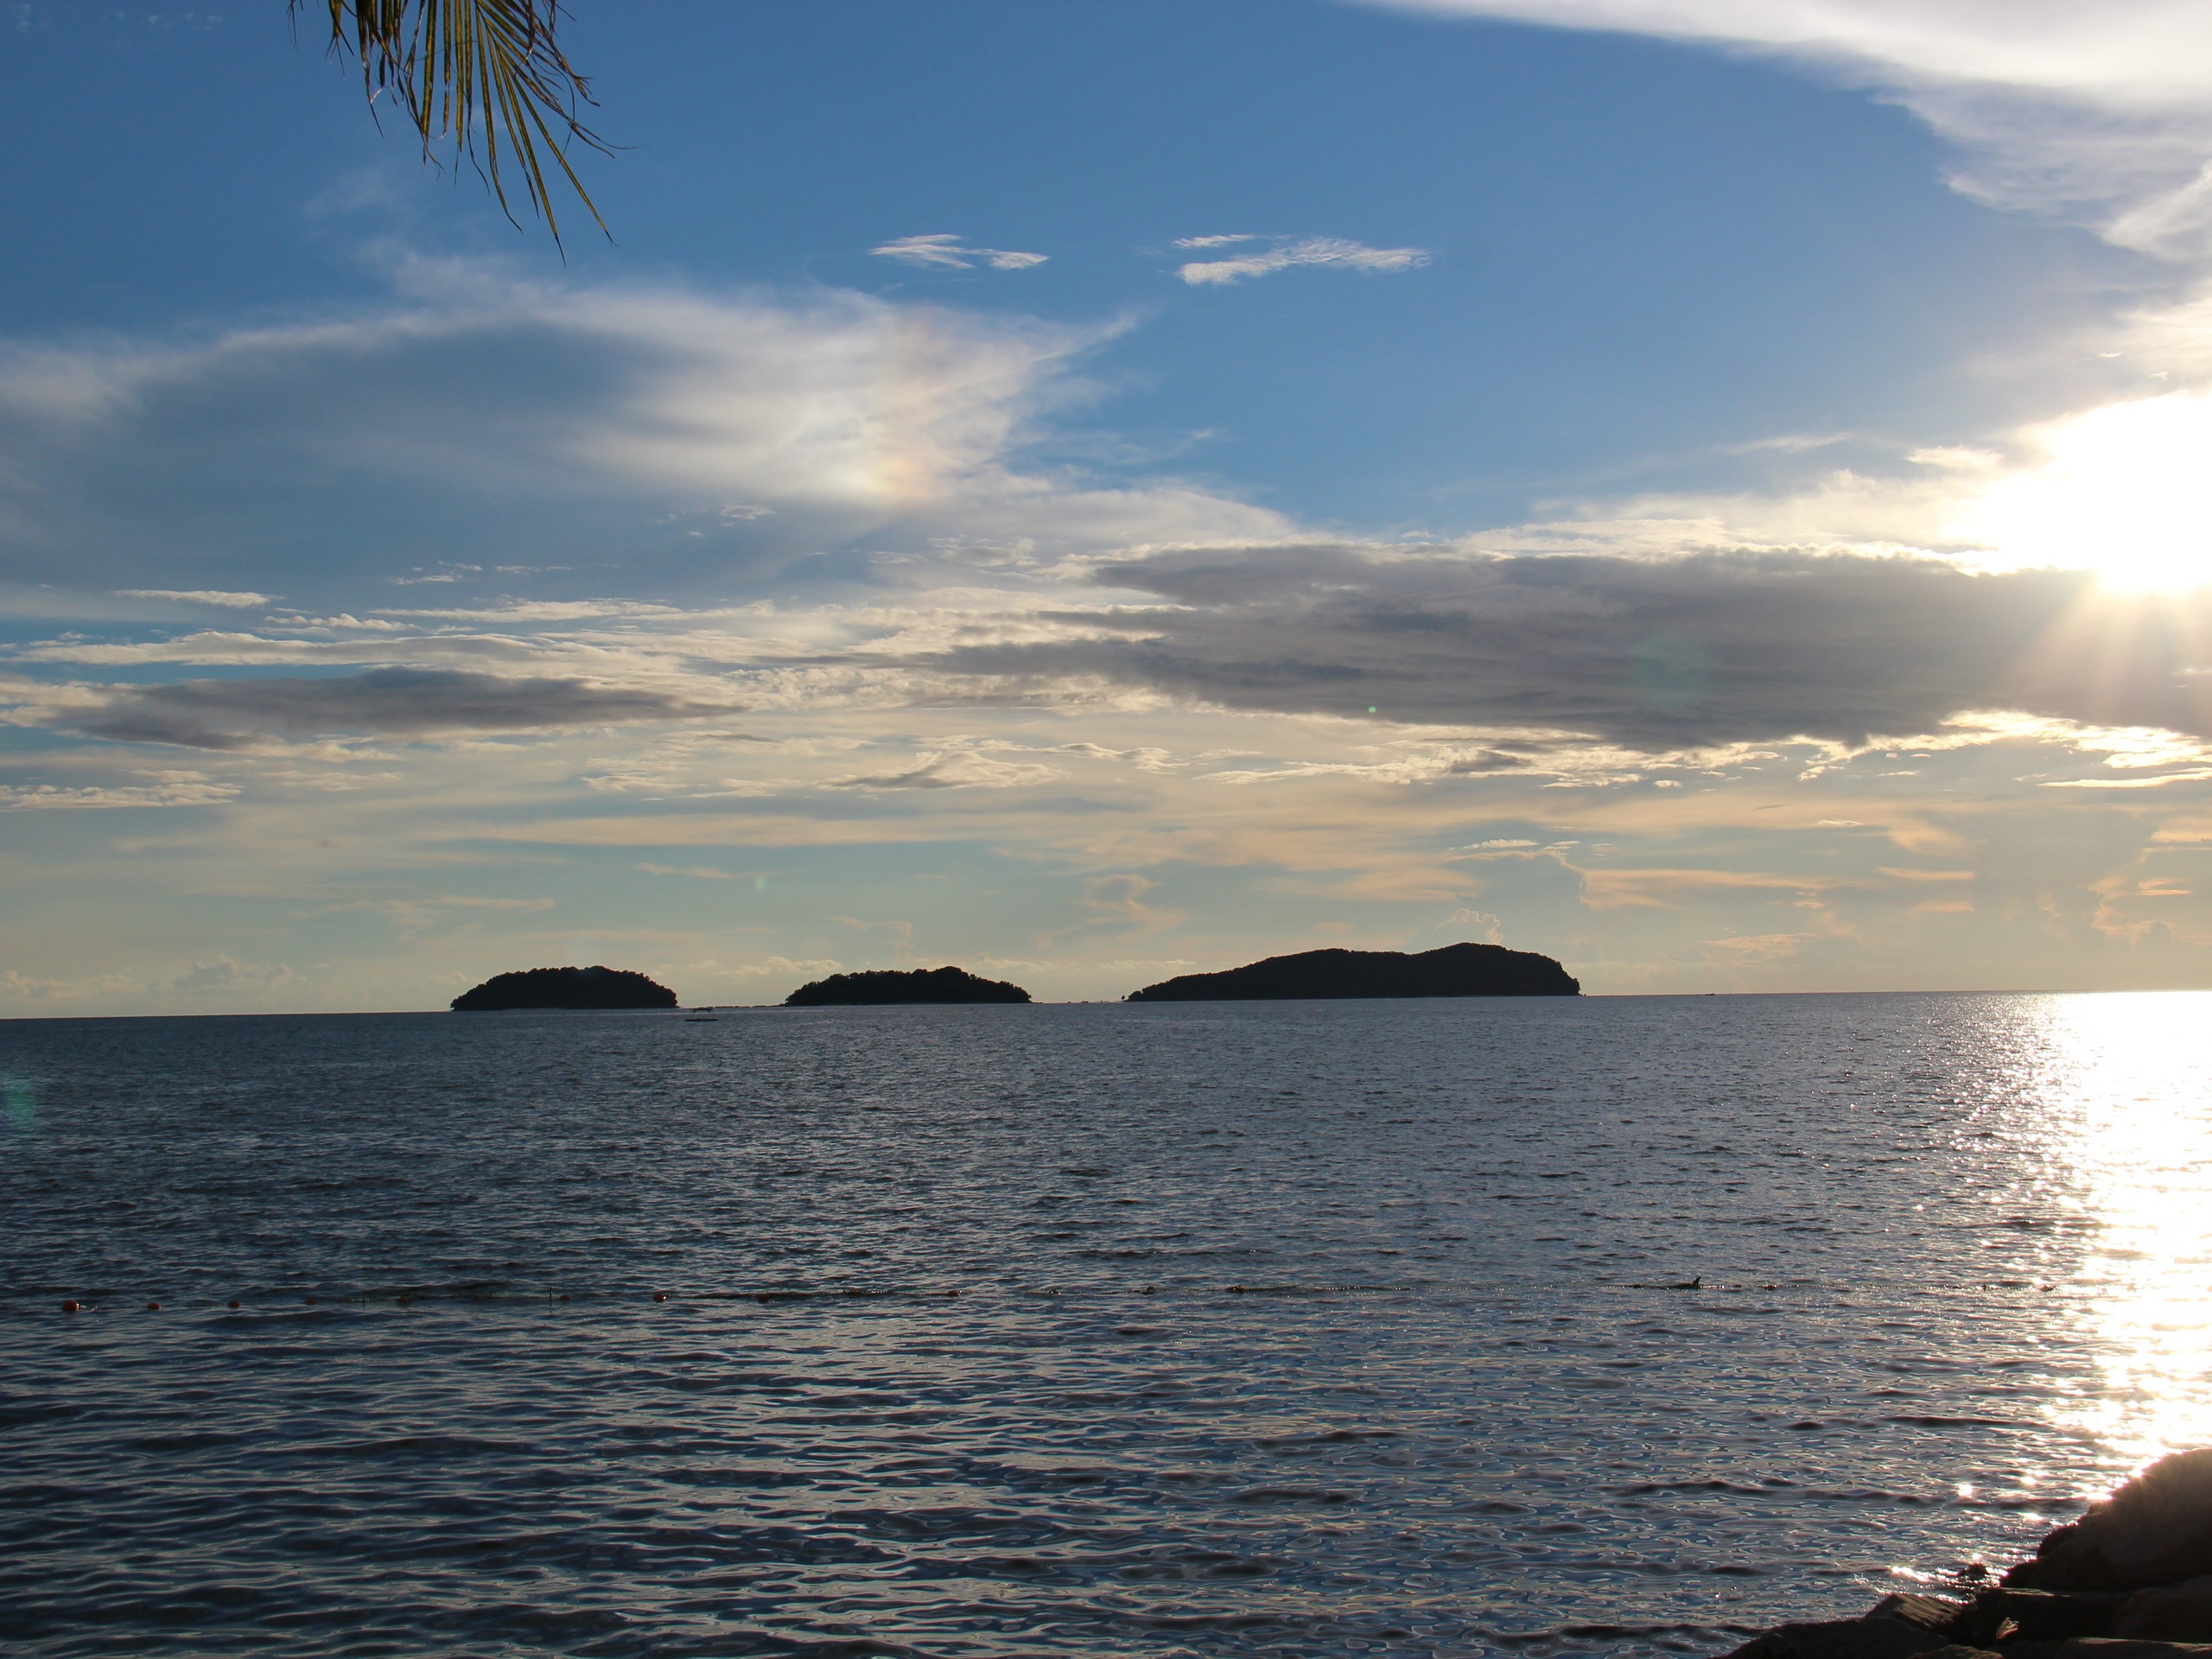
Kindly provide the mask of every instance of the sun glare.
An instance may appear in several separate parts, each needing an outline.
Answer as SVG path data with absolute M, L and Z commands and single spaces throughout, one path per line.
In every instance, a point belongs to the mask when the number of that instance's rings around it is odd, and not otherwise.
M 2029 435 L 2044 454 L 2040 465 L 1999 480 L 1980 496 L 1951 533 L 1988 548 L 2008 567 L 2051 566 L 2091 570 L 2112 586 L 2132 589 L 2178 589 L 2212 582 L 2212 394 L 2179 393 L 2110 405 L 2037 428 Z
M 2103 1371 L 2102 1386 L 2080 1395 L 2059 1413 L 2065 1426 L 2103 1442 L 2133 1465 L 2171 1450 L 2212 1443 L 2212 1313 L 2203 1295 L 2206 1273 L 2212 1266 L 2212 1073 L 2202 1036 L 2212 995 L 2203 993 L 2139 993 L 2055 998 L 2050 1014 L 2050 1063 L 2041 1090 L 2051 1109 L 2059 1165 L 2070 1169 L 2075 1207 L 2068 1217 L 2085 1247 L 2077 1268 L 2082 1310 Z

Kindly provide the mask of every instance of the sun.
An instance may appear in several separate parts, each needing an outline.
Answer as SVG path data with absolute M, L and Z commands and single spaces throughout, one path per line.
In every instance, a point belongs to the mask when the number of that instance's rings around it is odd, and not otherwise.
M 2037 465 L 1997 480 L 1974 501 L 1950 533 L 1988 549 L 2007 567 L 2050 566 L 2093 570 L 2109 586 L 2133 590 L 2173 590 L 2212 583 L 2212 393 L 2184 392 L 2104 406 L 2031 429 L 2024 435 L 2043 454 Z

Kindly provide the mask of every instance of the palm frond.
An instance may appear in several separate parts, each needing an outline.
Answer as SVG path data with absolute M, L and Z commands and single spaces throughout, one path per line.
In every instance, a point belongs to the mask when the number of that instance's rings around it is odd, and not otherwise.
M 328 0 L 331 54 L 357 57 L 371 105 L 387 94 L 403 110 L 420 137 L 427 160 L 449 143 L 455 164 L 465 157 L 478 170 L 512 221 L 514 217 L 503 180 L 503 162 L 518 171 L 531 210 L 543 218 L 557 245 L 562 237 L 547 184 L 546 156 L 605 233 L 607 227 L 569 162 L 566 149 L 573 141 L 607 154 L 609 147 L 580 119 L 582 107 L 594 104 L 588 80 L 572 67 L 554 37 L 562 9 L 557 0 Z M 288 0 L 296 16 L 304 0 Z

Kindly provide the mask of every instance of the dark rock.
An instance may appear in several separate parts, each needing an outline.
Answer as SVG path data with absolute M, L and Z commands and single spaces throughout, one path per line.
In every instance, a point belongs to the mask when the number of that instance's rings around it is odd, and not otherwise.
M 1779 1625 L 1740 1648 L 1729 1659 L 2212 1659 L 2212 1447 L 2169 1456 L 2143 1471 L 2075 1522 L 2045 1536 L 2032 1560 L 2018 1564 L 1993 1587 L 1978 1565 L 1967 1573 L 1980 1590 L 1969 1605 L 1916 1594 L 1889 1596 L 1859 1620 Z
M 2212 1575 L 2137 1592 L 2126 1599 L 2108 1633 L 2115 1637 L 2158 1640 L 2170 1643 L 2212 1643 Z
M 2120 1591 L 2168 1584 L 2212 1573 L 2212 1447 L 2171 1455 L 2152 1465 L 2069 1526 L 2060 1528 L 2042 1540 L 2034 1560 L 2006 1573 L 2005 1585 L 2063 1591 Z
M 1180 976 L 1130 994 L 1128 1001 L 1391 998 L 1580 995 L 1579 982 L 1551 957 L 1490 944 L 1465 943 L 1419 953 L 1325 949 L 1274 957 L 1222 972 Z
M 1958 1619 L 1967 1609 L 1967 1603 L 1919 1592 L 1898 1592 L 1884 1597 L 1866 1616 L 1902 1618 L 1922 1624 L 1948 1637 L 1956 1634 Z
M 785 998 L 785 1006 L 990 1003 L 1027 1003 L 1032 1000 L 1027 990 L 1008 982 L 986 980 L 950 965 L 933 970 L 882 970 L 834 975 L 803 986 Z
M 1948 1634 L 1916 1618 L 1878 1611 L 1858 1619 L 1783 1624 L 1734 1650 L 1728 1659 L 1906 1659 L 1955 1646 Z
M 1986 1644 L 2001 1640 L 2008 1644 L 2017 1642 L 2056 1643 L 2075 1637 L 2111 1636 L 2121 1598 L 2112 1594 L 2055 1592 L 2025 1588 L 2005 1587 L 1985 1592 L 1959 1617 L 1953 1627 L 1961 1639 Z
M 453 1011 L 475 1012 L 520 1009 L 672 1009 L 677 1006 L 677 994 L 642 974 L 597 966 L 544 968 L 500 974 L 452 1000 Z

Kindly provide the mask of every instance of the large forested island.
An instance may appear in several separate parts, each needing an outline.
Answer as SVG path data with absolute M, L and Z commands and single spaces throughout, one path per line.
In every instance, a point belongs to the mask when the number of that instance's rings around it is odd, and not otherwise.
M 1127 1001 L 1395 998 L 1580 995 L 1580 984 L 1554 958 L 1491 944 L 1465 943 L 1418 953 L 1325 949 L 1270 958 L 1225 971 L 1181 976 L 1130 994 Z
M 799 988 L 785 997 L 785 1007 L 859 1005 L 965 1003 L 1027 1003 L 1032 1000 L 1026 989 L 1008 982 L 987 980 L 950 965 L 937 969 L 875 970 L 832 975 Z
M 605 1010 L 609 1009 L 670 1009 L 678 1006 L 676 993 L 640 973 L 598 966 L 543 968 L 500 974 L 452 1000 L 453 1011 L 474 1012 L 531 1009 Z

